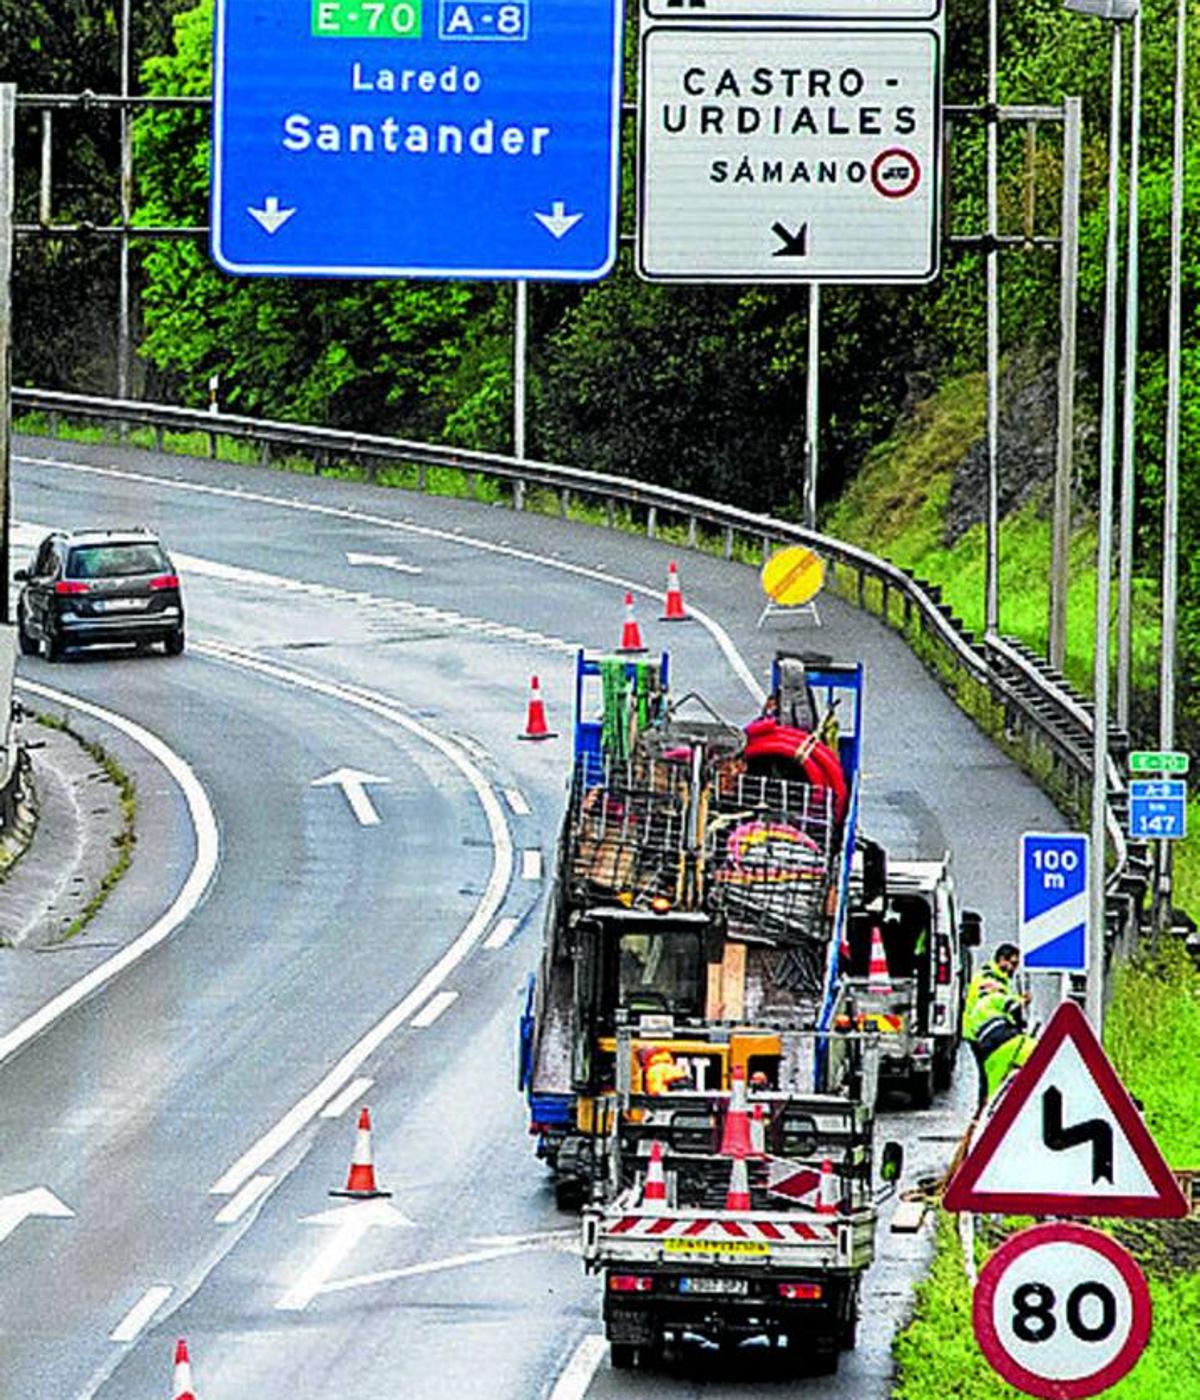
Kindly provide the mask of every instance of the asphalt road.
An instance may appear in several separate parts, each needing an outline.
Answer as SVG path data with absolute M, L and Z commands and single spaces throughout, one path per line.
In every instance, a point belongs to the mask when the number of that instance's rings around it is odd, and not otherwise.
M 569 730 L 573 648 L 616 644 L 624 586 L 633 584 L 650 645 L 671 647 L 676 689 L 697 689 L 731 719 L 749 718 L 775 646 L 807 646 L 866 663 L 865 827 L 900 855 L 954 852 L 961 902 L 984 912 L 989 942 L 1012 932 L 1018 833 L 1062 825 L 1056 811 L 955 709 L 894 636 L 835 600 L 822 604 L 824 627 L 773 618 L 760 632 L 754 571 L 707 557 L 680 555 L 686 597 L 714 626 L 656 624 L 670 550 L 660 544 L 490 507 L 103 448 L 23 442 L 14 469 L 14 519 L 24 527 L 142 522 L 161 532 L 181 566 L 190 616 L 186 656 L 21 662 L 21 674 L 138 721 L 190 765 L 216 815 L 217 866 L 204 899 L 175 932 L 0 1066 L 0 1195 L 44 1186 L 74 1214 L 26 1220 L 0 1241 L 0 1397 L 132 1400 L 168 1393 L 173 1338 L 187 1336 L 202 1400 L 242 1397 L 482 1397 L 779 1394 L 779 1381 L 751 1355 L 725 1375 L 701 1355 L 662 1375 L 617 1375 L 596 1343 L 599 1300 L 529 1149 L 513 1073 L 520 989 L 538 954 L 538 902 L 565 795 L 569 742 L 519 743 L 530 674 L 540 674 L 554 726 Z M 186 804 L 161 767 L 95 720 L 87 724 L 134 766 L 154 817 L 128 878 L 74 951 L 53 955 L 61 981 L 108 956 L 171 904 L 199 851 Z M 890 1340 L 929 1241 L 881 1235 L 858 1351 L 843 1358 L 839 1379 L 805 1384 L 805 1395 L 886 1396 Z M 393 1210 L 356 1235 L 328 1213 L 345 1178 L 359 1103 L 372 1107 L 375 1163 Z M 894 1105 L 881 1130 L 906 1142 L 910 1173 L 942 1161 L 975 1087 L 969 1066 L 947 1102 L 920 1116 Z M 5 969 L 0 1015 L 42 993 L 51 976 L 34 956 Z M 340 787 L 313 782 L 347 765 L 364 773 L 377 824 L 362 825 Z

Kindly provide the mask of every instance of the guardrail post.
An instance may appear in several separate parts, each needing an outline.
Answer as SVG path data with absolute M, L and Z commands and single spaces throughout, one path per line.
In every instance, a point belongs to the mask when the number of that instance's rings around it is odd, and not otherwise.
M 50 433 L 53 438 L 57 438 L 59 429 L 60 415 L 55 412 L 51 412 L 48 416 L 48 422 Z
M 647 514 L 646 531 L 648 538 L 652 539 L 656 538 L 657 532 L 657 507 L 651 504 L 647 510 Z
M 560 492 L 560 502 L 561 514 L 564 519 L 568 517 L 570 508 L 570 490 L 567 488 L 562 488 Z
M 427 489 L 427 467 L 423 462 L 417 465 L 417 487 L 418 491 L 423 492 Z
M 615 518 L 616 510 L 615 499 L 609 496 L 606 500 L 606 524 L 609 529 L 615 528 Z
M 160 424 L 154 427 L 154 433 L 155 451 L 161 455 L 164 450 L 164 430 Z
M 886 576 L 881 582 L 882 589 L 881 610 L 881 615 L 885 623 L 890 623 L 890 599 L 889 584 Z
M 725 560 L 731 560 L 733 556 L 734 534 L 732 527 L 727 526 L 724 530 L 724 547 L 723 552 Z
M 856 590 L 857 606 L 861 609 L 865 609 L 865 589 L 866 577 L 863 570 L 859 568 L 856 573 Z
M 265 439 L 260 440 L 259 449 L 259 464 L 263 467 L 270 467 L 272 458 L 272 446 L 269 440 Z
M 772 551 L 772 539 L 765 534 L 762 538 L 762 563 L 765 564 L 768 560 Z
M 515 479 L 512 484 L 512 508 L 516 511 L 522 511 L 525 509 L 526 487 L 526 482 L 522 479 Z
M 687 544 L 689 549 L 695 549 L 698 541 L 698 523 L 695 516 L 688 517 L 688 525 Z
M 477 500 L 480 481 L 480 473 L 471 471 L 468 475 L 468 484 L 469 496 L 471 500 Z
M 211 459 L 215 460 L 217 456 L 217 434 L 213 431 L 208 432 L 208 454 Z

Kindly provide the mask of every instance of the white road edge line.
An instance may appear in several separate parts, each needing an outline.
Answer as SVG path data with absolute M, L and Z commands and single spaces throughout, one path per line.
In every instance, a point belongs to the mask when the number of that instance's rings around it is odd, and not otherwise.
M 340 507 L 195 482 L 184 482 L 116 467 L 101 467 L 54 458 L 17 456 L 16 461 L 34 465 L 151 484 L 162 488 L 223 497 L 331 518 L 341 519 L 453 543 L 605 583 L 665 603 L 665 593 L 637 582 L 588 566 L 580 565 L 476 537 L 367 512 Z M 722 625 L 689 602 L 688 613 L 707 631 L 756 703 L 763 704 L 766 694 Z
M 424 1276 L 536 1250 L 539 1246 L 534 1243 L 521 1242 L 482 1249 L 459 1255 L 426 1261 L 412 1265 L 334 1280 L 322 1285 L 311 1293 L 309 1300 L 313 1297 L 408 1278 Z
M 0 1065 L 67 1012 L 166 939 L 191 914 L 203 898 L 219 864 L 220 849 L 218 827 L 208 796 L 192 768 L 159 738 L 131 719 L 46 686 L 18 677 L 15 686 L 42 699 L 61 704 L 114 727 L 144 749 L 165 768 L 181 790 L 195 831 L 196 853 L 192 868 L 171 905 L 149 928 L 0 1037 Z
M 589 1388 L 596 1371 L 608 1350 L 608 1344 L 603 1334 L 589 1334 L 582 1339 L 555 1384 L 547 1400 L 581 1400 Z
M 134 1340 L 173 1292 L 173 1287 L 165 1285 L 156 1285 L 149 1288 L 143 1296 L 129 1311 L 110 1334 L 109 1340 L 119 1343 L 126 1343 Z
M 484 947 L 489 950 L 495 950 L 505 947 L 518 925 L 518 920 L 514 917 L 508 916 L 499 920 L 491 933 L 485 941 Z
M 276 1179 L 273 1175 L 256 1175 L 234 1196 L 218 1212 L 214 1218 L 215 1224 L 226 1225 L 236 1223 L 241 1217 L 274 1183 Z
M 531 808 L 523 793 L 518 789 L 509 787 L 504 790 L 505 797 L 511 810 L 515 815 L 524 817 L 531 814 Z
M 466 925 L 439 959 L 397 1005 L 346 1051 L 324 1078 L 238 1159 L 210 1189 L 210 1194 L 231 1195 L 301 1131 L 342 1089 L 386 1039 L 425 1003 L 480 942 L 504 900 L 514 867 L 514 850 L 501 802 L 485 777 L 464 754 L 460 746 L 399 710 L 387 697 L 365 689 L 328 682 L 231 647 L 209 643 L 193 643 L 191 653 L 245 669 L 351 704 L 399 725 L 443 754 L 469 783 L 481 805 L 491 833 L 494 856 L 492 869 L 485 891 Z
M 365 1077 L 360 1077 L 353 1080 L 344 1091 L 328 1103 L 321 1112 L 321 1118 L 333 1119 L 340 1116 L 372 1087 L 375 1082 L 373 1078 Z
M 412 1017 L 409 1023 L 411 1027 L 421 1029 L 427 1028 L 435 1023 L 446 1010 L 458 999 L 459 993 L 455 991 L 444 990 L 435 994 L 417 1014 Z

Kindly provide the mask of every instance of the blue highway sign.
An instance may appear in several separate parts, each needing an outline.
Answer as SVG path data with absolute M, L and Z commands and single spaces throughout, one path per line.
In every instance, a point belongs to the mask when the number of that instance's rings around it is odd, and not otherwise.
M 1087 971 L 1088 883 L 1089 837 L 1081 833 L 1023 833 L 1021 843 L 1018 937 L 1024 967 L 1034 971 L 1081 972 Z
M 1178 840 L 1186 838 L 1187 784 L 1185 780 L 1160 779 L 1156 780 L 1130 780 L 1129 833 L 1132 838 Z
M 212 252 L 217 265 L 234 274 L 302 276 L 593 279 L 606 275 L 616 257 L 622 13 L 619 0 L 217 0 L 214 52 Z

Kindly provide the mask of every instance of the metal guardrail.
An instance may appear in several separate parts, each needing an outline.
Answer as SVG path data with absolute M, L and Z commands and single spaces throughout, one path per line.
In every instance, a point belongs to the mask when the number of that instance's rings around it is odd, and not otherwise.
M 25 388 L 13 390 L 14 410 L 47 414 L 53 428 L 58 418 L 152 428 L 161 449 L 167 433 L 206 435 L 210 457 L 216 457 L 219 437 L 255 443 L 263 464 L 282 451 L 310 456 L 317 471 L 336 463 L 358 466 L 372 481 L 388 465 L 416 465 L 420 488 L 430 467 L 448 468 L 509 484 L 513 509 L 524 510 L 531 486 L 556 493 L 564 516 L 573 497 L 600 503 L 611 527 L 620 508 L 643 516 L 646 534 L 654 538 L 666 523 L 685 527 L 688 546 L 696 547 L 702 526 L 721 535 L 725 557 L 731 558 L 739 538 L 761 548 L 764 557 L 778 544 L 802 544 L 814 548 L 832 565 L 837 589 L 897 627 L 973 717 L 995 729 L 1060 804 L 1083 818 L 1091 779 L 1092 710 L 1039 656 L 1014 638 L 975 638 L 942 602 L 939 588 L 864 550 L 777 517 L 762 515 L 634 479 L 561 465 L 397 438 L 144 402 Z M 1108 829 L 1112 845 L 1106 903 L 1109 939 L 1129 948 L 1136 937 L 1150 866 L 1144 847 L 1127 845 L 1122 822 L 1127 796 L 1123 767 L 1129 736 L 1110 731 Z

